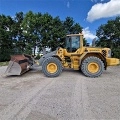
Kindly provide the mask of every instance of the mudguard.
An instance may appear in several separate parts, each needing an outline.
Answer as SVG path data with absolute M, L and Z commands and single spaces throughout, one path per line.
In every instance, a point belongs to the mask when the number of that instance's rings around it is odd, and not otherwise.
M 38 61 L 40 66 L 42 66 L 43 61 L 49 57 L 53 57 L 52 56 L 56 55 L 57 51 L 56 49 L 55 51 L 48 53 L 42 56 Z

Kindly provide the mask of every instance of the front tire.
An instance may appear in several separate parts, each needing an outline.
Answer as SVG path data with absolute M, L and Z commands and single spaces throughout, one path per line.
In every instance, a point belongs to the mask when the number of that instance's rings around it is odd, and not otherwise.
M 92 78 L 100 76 L 103 72 L 104 70 L 104 63 L 101 61 L 102 60 L 96 57 L 90 56 L 92 57 L 89 57 L 84 60 L 83 61 L 81 65 L 81 70 L 85 76 L 90 77 L 94 77 Z
M 56 77 L 60 75 L 62 71 L 62 66 L 61 62 L 58 58 L 52 57 L 50 57 L 48 58 L 43 61 L 42 68 L 42 72 L 43 72 L 45 76 L 50 77 Z

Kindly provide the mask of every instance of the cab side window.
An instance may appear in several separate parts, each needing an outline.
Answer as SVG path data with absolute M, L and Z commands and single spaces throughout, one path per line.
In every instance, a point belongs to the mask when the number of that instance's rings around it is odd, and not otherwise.
M 71 36 L 72 44 L 72 52 L 75 52 L 79 47 L 80 49 L 80 37 L 78 36 L 73 36 L 72 38 Z

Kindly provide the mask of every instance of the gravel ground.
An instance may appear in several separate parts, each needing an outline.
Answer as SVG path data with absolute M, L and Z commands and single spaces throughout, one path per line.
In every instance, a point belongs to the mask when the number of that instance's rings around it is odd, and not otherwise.
M 6 67 L 0 67 L 0 120 L 120 120 L 120 65 L 115 67 L 109 67 L 108 70 L 103 73 L 100 77 L 96 78 L 90 78 L 86 77 L 77 71 L 69 70 L 64 70 L 60 76 L 55 78 L 46 78 L 43 74 L 39 69 L 35 71 L 30 71 L 26 73 L 21 76 L 14 76 L 6 77 L 3 75 L 5 71 Z

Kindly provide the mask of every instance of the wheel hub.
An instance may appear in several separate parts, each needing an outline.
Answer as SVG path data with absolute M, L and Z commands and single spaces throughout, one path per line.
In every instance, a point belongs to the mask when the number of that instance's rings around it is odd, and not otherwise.
M 88 64 L 88 71 L 92 73 L 94 73 L 98 72 L 99 68 L 99 65 L 98 64 L 93 62 L 93 63 Z
M 47 71 L 50 73 L 55 73 L 57 70 L 57 65 L 54 63 L 49 63 L 47 66 Z

